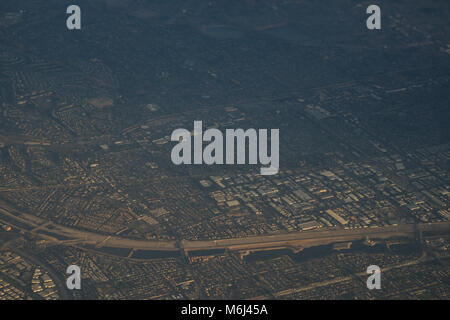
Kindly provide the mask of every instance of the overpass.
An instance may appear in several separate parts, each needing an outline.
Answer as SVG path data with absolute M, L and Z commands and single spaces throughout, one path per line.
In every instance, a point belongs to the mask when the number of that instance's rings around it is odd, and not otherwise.
M 338 228 L 275 234 L 211 240 L 183 240 L 179 242 L 172 240 L 141 240 L 101 234 L 58 225 L 36 216 L 18 211 L 2 203 L 0 207 L 0 218 L 5 217 L 7 223 L 12 224 L 17 228 L 57 243 L 65 244 L 90 244 L 98 248 L 104 246 L 116 248 L 123 248 L 149 250 L 178 251 L 181 247 L 186 252 L 197 250 L 226 249 L 233 250 L 246 250 L 283 247 L 309 247 L 343 241 L 353 241 L 366 238 L 380 238 L 384 239 L 401 236 L 413 236 L 418 231 L 425 231 L 448 232 L 450 228 L 450 222 L 444 222 L 421 224 L 408 224 L 394 225 L 372 228 L 344 229 Z M 12 221 L 17 222 L 15 226 Z

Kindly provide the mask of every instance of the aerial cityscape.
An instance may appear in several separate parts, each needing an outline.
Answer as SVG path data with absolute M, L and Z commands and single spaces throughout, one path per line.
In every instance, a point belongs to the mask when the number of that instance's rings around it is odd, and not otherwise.
M 450 3 L 446 1 L 400 0 L 376 2 L 381 11 L 380 28 L 369 29 L 367 7 L 376 3 L 350 0 L 183 0 L 161 1 L 131 0 L 2 0 L 0 4 L 0 300 L 306 300 L 450 300 Z M 370 287 L 368 267 L 379 267 L 381 286 Z M 71 4 L 80 9 L 79 25 L 70 29 Z M 70 286 L 71 270 L 79 271 L 81 286 Z M 188 141 L 178 157 L 189 161 L 174 163 L 174 150 Z M 245 132 L 249 136 L 235 140 L 229 133 Z M 202 131 L 195 130 L 201 120 Z

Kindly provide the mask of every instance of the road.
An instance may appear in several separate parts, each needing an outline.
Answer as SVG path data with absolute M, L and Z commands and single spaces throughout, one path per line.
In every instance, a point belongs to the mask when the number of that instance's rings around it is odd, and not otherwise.
M 289 295 L 322 287 L 326 287 L 331 285 L 340 283 L 350 281 L 356 276 L 362 278 L 369 276 L 366 272 L 359 272 L 351 275 L 339 277 L 332 279 L 320 282 L 312 283 L 308 285 L 301 287 L 292 288 L 284 290 L 277 292 L 270 296 L 269 295 L 263 296 L 254 297 L 249 300 L 279 299 L 285 296 L 289 296 Z M 405 267 L 436 260 L 436 258 L 424 257 L 414 260 L 412 260 L 398 264 L 385 267 L 382 268 L 382 273 L 390 270 L 403 268 Z
M 323 229 L 315 231 L 307 231 L 287 233 L 272 235 L 251 236 L 247 237 L 212 240 L 183 240 L 179 243 L 174 240 L 140 240 L 96 233 L 58 225 L 41 218 L 17 210 L 1 203 L 0 208 L 0 220 L 3 214 L 10 225 L 13 220 L 19 224 L 18 229 L 23 229 L 24 224 L 30 228 L 24 230 L 30 232 L 52 241 L 63 243 L 91 244 L 97 247 L 105 246 L 109 247 L 151 250 L 162 250 L 177 251 L 182 247 L 186 252 L 194 250 L 222 249 L 241 250 L 246 250 L 279 247 L 307 247 L 326 244 L 341 241 L 351 241 L 366 238 L 388 238 L 396 236 L 404 236 L 413 235 L 417 230 L 426 231 L 442 231 L 447 232 L 450 228 L 450 222 L 446 222 L 412 225 L 414 224 L 406 224 L 395 226 L 387 226 L 375 228 L 343 229 Z

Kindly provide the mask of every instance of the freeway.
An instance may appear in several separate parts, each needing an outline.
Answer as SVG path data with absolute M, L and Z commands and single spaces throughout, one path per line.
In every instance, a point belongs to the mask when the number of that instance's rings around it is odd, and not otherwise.
M 47 220 L 25 213 L 19 212 L 3 204 L 0 208 L 0 214 L 4 215 L 8 218 L 11 218 L 6 221 L 10 224 L 12 219 L 18 222 L 21 226 L 13 225 L 17 228 L 23 230 L 23 225 L 27 225 L 29 228 L 24 230 L 35 234 L 52 241 L 64 243 L 65 242 L 89 244 L 113 247 L 122 248 L 136 248 L 143 249 L 166 250 L 177 250 L 176 241 L 156 240 L 138 240 L 107 235 L 71 228 L 55 224 Z
M 68 243 L 89 244 L 94 245 L 98 248 L 104 246 L 118 248 L 153 250 L 165 250 L 174 251 L 182 249 L 186 252 L 194 250 L 224 249 L 237 250 L 245 250 L 280 247 L 308 247 L 342 241 L 350 241 L 367 238 L 389 238 L 397 236 L 413 236 L 418 230 L 423 231 L 449 232 L 450 228 L 450 222 L 445 222 L 421 224 L 410 224 L 394 225 L 375 228 L 344 229 L 339 228 L 276 234 L 223 239 L 211 240 L 183 240 L 178 242 L 174 240 L 141 240 L 101 234 L 62 226 L 36 216 L 18 211 L 1 202 L 0 209 L 0 220 L 3 216 L 8 224 L 15 224 L 11 221 L 17 221 L 15 227 L 61 244 Z
M 183 240 L 182 244 L 185 250 L 229 249 L 234 250 L 241 250 L 258 249 L 276 247 L 308 247 L 342 241 L 349 241 L 363 239 L 367 237 L 372 238 L 390 238 L 396 236 L 409 236 L 414 235 L 417 230 L 424 231 L 443 231 L 447 232 L 450 228 L 450 222 L 419 224 L 417 225 L 409 224 L 396 225 L 372 228 L 344 229 L 340 228 L 309 231 L 304 231 L 271 235 L 266 235 L 215 240 L 203 240 L 191 241 Z

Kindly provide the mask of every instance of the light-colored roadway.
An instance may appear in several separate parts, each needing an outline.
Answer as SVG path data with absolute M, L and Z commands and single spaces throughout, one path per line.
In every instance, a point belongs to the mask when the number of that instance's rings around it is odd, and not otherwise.
M 387 226 L 375 228 L 344 229 L 340 228 L 312 231 L 307 231 L 270 235 L 252 236 L 240 238 L 235 238 L 212 240 L 183 240 L 179 243 L 173 240 L 140 240 L 100 234 L 57 225 L 46 220 L 11 208 L 4 204 L 0 205 L 0 220 L 2 215 L 9 217 L 8 222 L 12 219 L 27 225 L 37 234 L 55 241 L 65 241 L 96 245 L 97 247 L 104 246 L 122 248 L 154 250 L 179 250 L 181 246 L 185 251 L 212 249 L 233 249 L 246 250 L 277 247 L 305 247 L 330 243 L 340 241 L 351 241 L 366 238 L 387 238 L 395 236 L 401 236 L 414 234 L 416 226 L 412 224 L 407 224 L 396 226 Z M 442 223 L 418 224 L 417 228 L 423 231 L 448 231 L 450 227 L 450 222 L 440 222 Z

